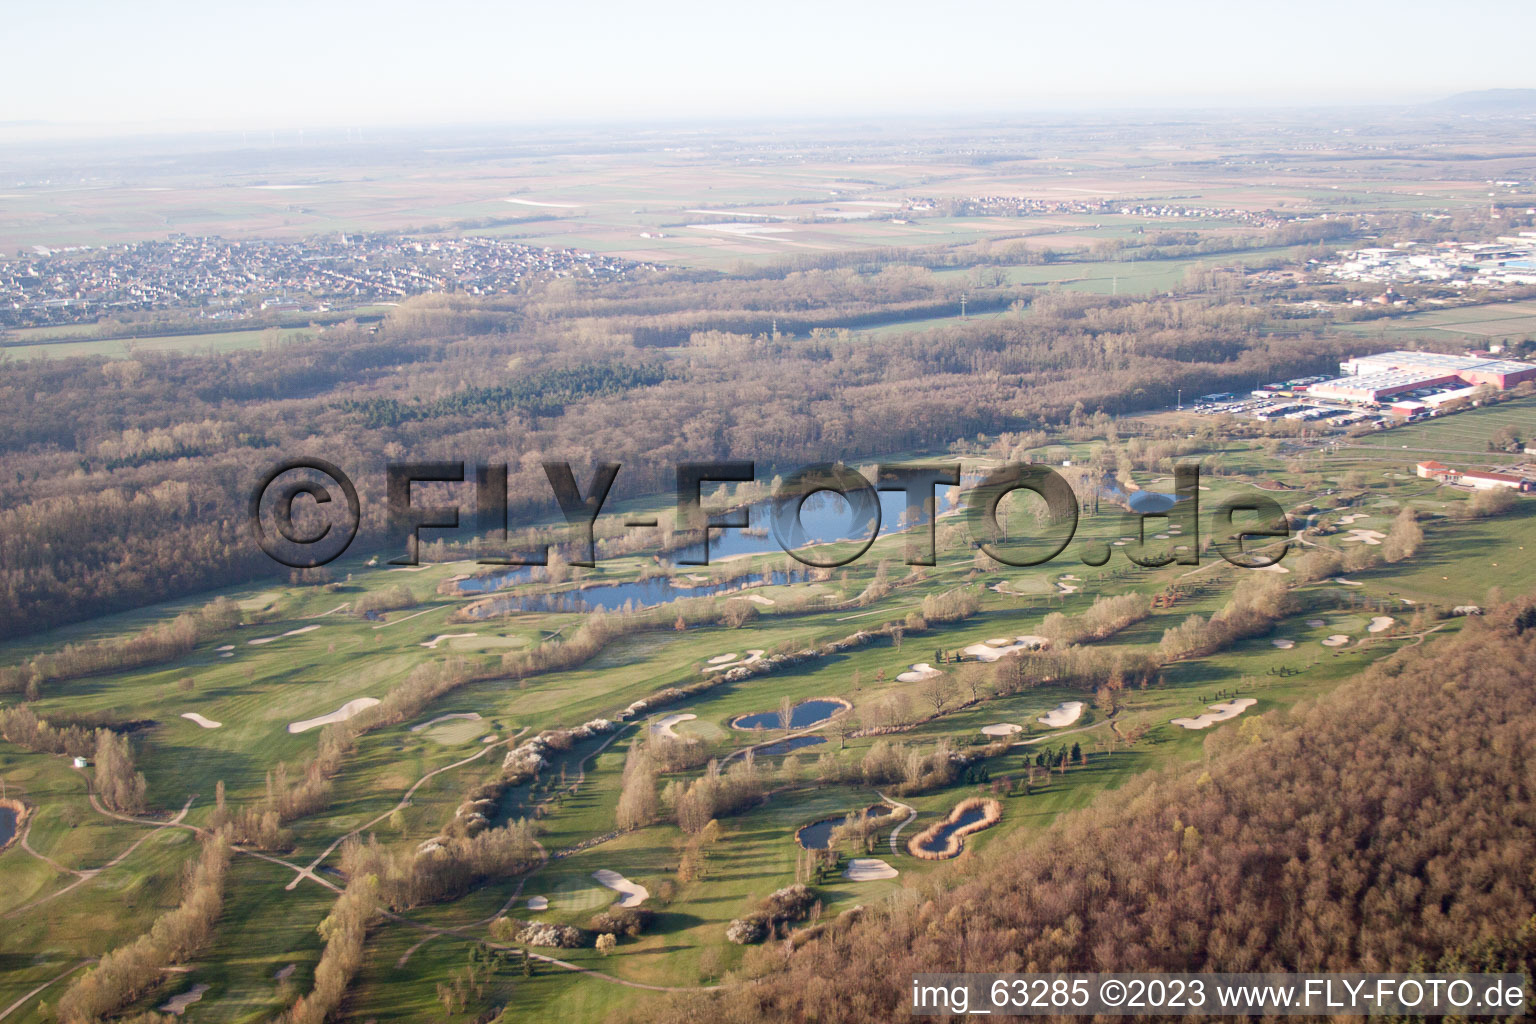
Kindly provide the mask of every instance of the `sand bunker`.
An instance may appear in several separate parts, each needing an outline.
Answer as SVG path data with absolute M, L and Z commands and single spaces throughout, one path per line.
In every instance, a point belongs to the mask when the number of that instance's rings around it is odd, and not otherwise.
M 929 663 L 916 663 L 911 666 L 910 670 L 900 673 L 895 677 L 898 682 L 914 683 L 942 674 Z
M 1369 518 L 1369 515 L 1365 513 L 1352 513 L 1341 517 L 1338 522 L 1342 525 L 1348 526 L 1358 521 L 1364 519 Z
M 219 653 L 232 651 L 236 648 L 232 644 L 228 644 L 216 648 L 215 650 Z
M 659 735 L 671 738 L 678 738 L 673 727 L 682 722 L 696 719 L 698 715 L 691 713 L 673 713 L 665 716 L 652 724 L 651 731 L 653 735 Z
M 1270 565 L 1256 568 L 1252 571 L 1262 571 L 1286 574 L 1290 573 L 1291 570 L 1277 563 Z
M 776 603 L 774 600 L 758 594 L 752 594 L 750 595 L 745 595 L 736 599 L 746 600 L 764 606 L 772 606 Z
M 1347 586 L 1362 586 L 1363 584 L 1358 581 L 1355 581 L 1340 577 L 1335 577 L 1332 582 Z
M 1042 647 L 1048 643 L 1046 638 L 1034 635 L 1020 635 L 1005 646 L 997 646 L 998 641 L 973 644 L 965 648 L 963 652 L 980 660 L 990 662 L 995 661 L 1007 654 L 1017 651 Z
M 474 638 L 479 634 L 471 632 L 469 633 L 440 634 L 428 641 L 420 643 L 425 648 L 432 649 L 436 649 L 442 641 L 463 638 Z
M 1056 585 L 1062 594 L 1072 594 L 1078 591 L 1077 585 L 1057 580 Z
M 291 637 L 307 633 L 322 628 L 317 624 L 307 626 L 294 629 L 286 632 L 277 636 L 258 638 L 248 641 L 248 645 L 264 645 L 286 637 Z
M 550 202 L 546 202 L 520 198 L 507 198 L 502 201 L 512 204 L 541 208 L 570 209 L 580 208 L 582 204 Z
M 280 982 L 285 981 L 294 974 L 297 968 L 297 963 L 290 963 L 273 974 L 274 979 Z
M 409 732 L 418 733 L 442 722 L 458 720 L 475 721 L 481 720 L 481 715 L 476 712 L 466 712 L 462 713 L 449 713 L 438 716 L 428 721 L 410 727 Z
M 843 874 L 846 880 L 856 882 L 883 880 L 898 877 L 899 871 L 883 860 L 876 858 L 852 858 Z
M 314 718 L 291 723 L 287 727 L 289 734 L 299 734 L 317 728 L 346 721 L 358 714 L 381 703 L 377 698 L 363 697 L 348 702 L 334 712 Z
M 222 723 L 211 720 L 196 712 L 182 713 L 180 717 L 191 721 L 205 729 L 217 729 L 222 727 Z
M 1280 649 L 1292 649 L 1295 645 L 1294 641 L 1290 639 L 1276 638 L 1271 640 L 1272 645 Z
M 1197 730 L 1205 729 L 1212 725 L 1236 717 L 1257 702 L 1252 698 L 1239 698 L 1209 705 L 1212 711 L 1200 715 L 1194 718 L 1180 718 L 1172 720 L 1172 724 L 1178 725 L 1186 729 Z
M 1045 715 L 1039 717 L 1037 721 L 1051 728 L 1060 728 L 1071 724 L 1078 720 L 1084 710 L 1085 704 L 1081 701 L 1067 701 L 1061 703 Z
M 600 869 L 593 872 L 591 877 L 600 884 L 621 893 L 620 897 L 613 905 L 621 907 L 632 907 L 640 905 L 650 896 L 646 888 L 630 881 L 617 872 L 605 869 Z
M 548 909 L 549 903 L 547 897 L 541 896 L 536 896 L 528 899 L 527 904 L 527 909 L 531 911 L 543 911 Z
M 713 672 L 749 665 L 760 661 L 765 653 L 765 650 L 758 649 L 747 651 L 747 657 L 738 661 L 735 654 L 717 656 L 709 660 L 709 666 L 704 671 Z
M 1362 542 L 1367 545 L 1374 546 L 1379 545 L 1384 540 L 1386 535 L 1378 531 L 1366 529 L 1355 528 L 1349 530 L 1346 539 L 1352 539 Z
M 1372 618 L 1367 628 L 1369 633 L 1378 633 L 1386 630 L 1394 624 L 1395 618 L 1388 616 L 1377 616 Z
M 206 984 L 197 984 L 189 991 L 172 998 L 158 1008 L 162 1012 L 166 1012 L 179 1016 L 183 1014 L 188 1007 L 200 1001 L 205 993 L 209 990 L 210 986 Z
M 1007 723 L 1001 723 L 984 726 L 980 729 L 982 733 L 989 736 L 1000 737 L 1006 737 L 1021 732 L 1023 727 L 1017 724 Z
M 1340 647 L 1348 643 L 1351 638 L 1345 634 L 1333 634 L 1321 641 L 1324 646 L 1335 647 Z

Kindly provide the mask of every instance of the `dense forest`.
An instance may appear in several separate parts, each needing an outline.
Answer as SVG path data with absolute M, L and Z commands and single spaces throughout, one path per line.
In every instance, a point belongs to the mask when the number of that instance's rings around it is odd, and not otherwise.
M 867 458 L 900 450 L 935 449 L 981 432 L 1050 430 L 1084 413 L 1124 414 L 1172 402 L 1175 393 L 1248 387 L 1253 381 L 1328 368 L 1339 349 L 1314 331 L 1277 330 L 1261 308 L 1231 297 L 1146 300 L 1003 288 L 973 290 L 973 301 L 998 312 L 922 331 L 873 336 L 848 329 L 875 316 L 928 315 L 951 302 L 953 288 L 925 268 L 780 270 L 776 276 L 582 286 L 559 280 L 518 297 L 484 301 L 432 295 L 407 302 L 376 328 L 338 325 L 314 341 L 249 352 L 0 362 L 0 448 L 8 467 L 0 486 L 0 636 L 10 636 L 280 571 L 251 541 L 244 520 L 247 497 L 261 471 L 287 457 L 321 454 L 353 476 L 364 501 L 363 551 L 380 544 L 386 461 L 507 461 L 513 519 L 555 513 L 540 459 L 567 458 L 579 467 L 606 460 L 622 463 L 613 498 L 669 492 L 676 462 L 709 458 L 755 459 L 763 473 L 825 460 Z
M 902 1017 L 911 975 L 920 972 L 1132 971 L 1536 971 L 1536 765 L 1529 741 L 1536 728 L 1536 607 L 1527 600 L 1468 621 L 1459 636 L 1410 648 L 1376 665 L 1314 705 L 1252 719 L 1209 736 L 1201 763 L 1144 778 L 1041 834 L 1020 833 L 966 863 L 962 879 L 907 892 L 886 907 L 849 913 L 749 953 L 737 981 L 719 992 L 678 997 L 657 1020 L 722 1024 L 793 1020 L 851 1024 Z

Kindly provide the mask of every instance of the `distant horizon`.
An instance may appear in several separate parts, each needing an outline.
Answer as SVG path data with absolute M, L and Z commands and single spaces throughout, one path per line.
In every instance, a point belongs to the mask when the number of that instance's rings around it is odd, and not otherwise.
M 1258 113 L 1280 115 L 1322 111 L 1336 114 L 1373 111 L 1410 113 L 1462 96 L 1507 92 L 1536 94 L 1536 87 L 1492 86 L 1449 93 L 1415 94 L 1386 98 L 1283 102 L 1246 101 L 1230 97 L 1221 103 L 1216 97 L 1130 99 L 985 108 L 936 108 L 917 110 L 841 110 L 760 112 L 750 117 L 716 113 L 636 114 L 625 116 L 590 114 L 531 118 L 491 117 L 392 120 L 263 118 L 243 123 L 216 120 L 172 119 L 121 122 L 35 118 L 0 120 L 0 142 L 29 143 L 191 139 L 241 135 L 275 136 L 292 144 L 294 136 L 312 133 L 328 136 L 325 144 L 335 144 L 333 136 L 367 132 L 389 135 L 412 135 L 435 131 L 448 133 L 516 129 L 544 132 L 613 129 L 639 134 L 665 131 L 711 133 L 735 130 L 864 124 L 874 127 L 952 121 L 957 129 L 1022 126 L 1037 118 L 1047 123 L 1081 116 L 1111 120 L 1130 115 L 1174 115 L 1197 118 Z M 251 138 L 251 147 L 262 145 L 261 138 Z
M 1465 92 L 1509 87 L 1531 75 L 1498 41 L 1536 37 L 1536 4 L 1502 4 L 1472 20 L 1429 0 L 1362 0 L 1349 4 L 1299 0 L 1279 14 L 1204 0 L 1167 0 L 1159 5 L 1093 0 L 1071 6 L 979 0 L 941 13 L 915 0 L 893 0 L 877 9 L 788 0 L 771 11 L 711 6 L 695 0 L 661 0 L 643 7 L 600 0 L 576 8 L 448 0 L 428 11 L 400 0 L 304 2 L 280 0 L 259 7 L 161 0 L 132 6 L 80 0 L 76 4 L 24 6 L 12 19 L 11 77 L 25 86 L 0 95 L 0 129 L 76 136 L 426 125 L 582 126 L 777 121 L 807 118 L 990 117 L 1111 110 L 1235 110 L 1410 106 Z

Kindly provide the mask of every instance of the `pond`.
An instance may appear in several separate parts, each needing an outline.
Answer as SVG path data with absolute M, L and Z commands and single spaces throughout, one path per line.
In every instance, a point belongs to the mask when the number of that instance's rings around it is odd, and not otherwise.
M 637 608 L 658 606 L 684 598 L 701 597 L 738 590 L 755 584 L 782 585 L 806 581 L 808 572 L 796 570 L 791 572 L 752 573 L 727 582 L 683 587 L 675 586 L 668 578 L 658 577 L 645 580 L 596 585 L 583 588 L 542 594 L 501 596 L 465 610 L 473 618 L 485 618 L 515 612 L 580 612 L 598 609 L 613 611 L 632 605 Z
M 865 538 L 869 532 L 869 522 L 854 522 L 854 507 L 836 492 L 824 491 L 811 495 L 800 508 L 799 526 L 790 542 L 796 549 L 810 545 Z M 711 562 L 733 556 L 782 552 L 782 547 L 772 531 L 772 503 L 764 501 L 748 506 L 748 530 L 711 528 L 707 553 Z M 922 507 L 906 507 L 904 491 L 879 491 L 880 524 L 877 536 L 887 536 L 928 522 L 928 517 Z M 959 507 L 961 487 L 936 484 L 934 502 L 940 516 Z M 685 558 L 697 560 L 703 557 L 703 543 L 696 543 L 674 553 L 674 560 Z
M 838 817 L 823 819 L 802 827 L 796 833 L 796 839 L 802 848 L 819 850 L 828 848 L 832 831 L 837 827 L 845 823 L 847 819 L 847 815 Z M 890 808 L 882 804 L 876 804 L 862 810 L 862 814 L 865 819 L 890 814 Z
M 792 709 L 789 725 L 791 729 L 806 728 L 827 720 L 847 705 L 839 701 L 826 699 L 815 699 L 802 702 Z M 740 730 L 767 729 L 782 729 L 778 711 L 776 710 L 743 715 L 732 721 L 732 727 Z
M 756 749 L 755 756 L 781 756 L 786 755 L 796 750 L 826 743 L 826 738 L 819 736 L 799 736 Z
M 956 820 L 947 822 L 922 844 L 922 848 L 933 853 L 943 853 L 946 849 L 950 836 L 982 820 L 986 814 L 985 807 L 978 805 L 963 812 Z
M 1133 511 L 1141 514 L 1166 512 L 1174 506 L 1178 500 L 1176 495 L 1172 494 L 1142 490 L 1138 490 L 1130 493 L 1127 498 L 1127 503 Z
M 16 811 L 10 807 L 0 806 L 0 848 L 5 847 L 12 839 L 16 832 L 18 816 Z

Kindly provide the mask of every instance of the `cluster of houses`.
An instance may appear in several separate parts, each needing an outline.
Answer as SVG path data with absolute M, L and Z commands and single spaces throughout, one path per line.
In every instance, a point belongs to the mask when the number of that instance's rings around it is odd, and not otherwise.
M 165 310 L 189 310 L 214 319 L 240 319 L 254 310 L 297 309 L 324 303 L 356 304 L 396 300 L 417 294 L 450 291 L 479 295 L 508 292 L 530 277 L 583 277 L 618 280 L 652 265 L 572 249 L 536 247 L 496 238 L 474 237 L 419 238 L 385 234 L 334 234 L 299 240 L 243 239 L 173 235 L 169 239 L 99 247 L 36 248 L 11 260 L 0 259 L 0 328 L 93 322 L 103 316 Z
M 952 216 L 1024 216 L 1034 214 L 1066 214 L 1117 215 L 1176 220 L 1217 219 L 1256 227 L 1273 228 L 1298 221 L 1316 219 L 1311 215 L 1281 215 L 1269 210 L 1257 211 L 1234 208 L 1199 207 L 1153 200 L 1131 200 L 1108 198 L 1084 198 L 1044 199 L 1005 195 L 981 195 L 940 199 L 925 197 L 909 197 L 905 202 L 905 210 L 915 213 L 935 212 Z

